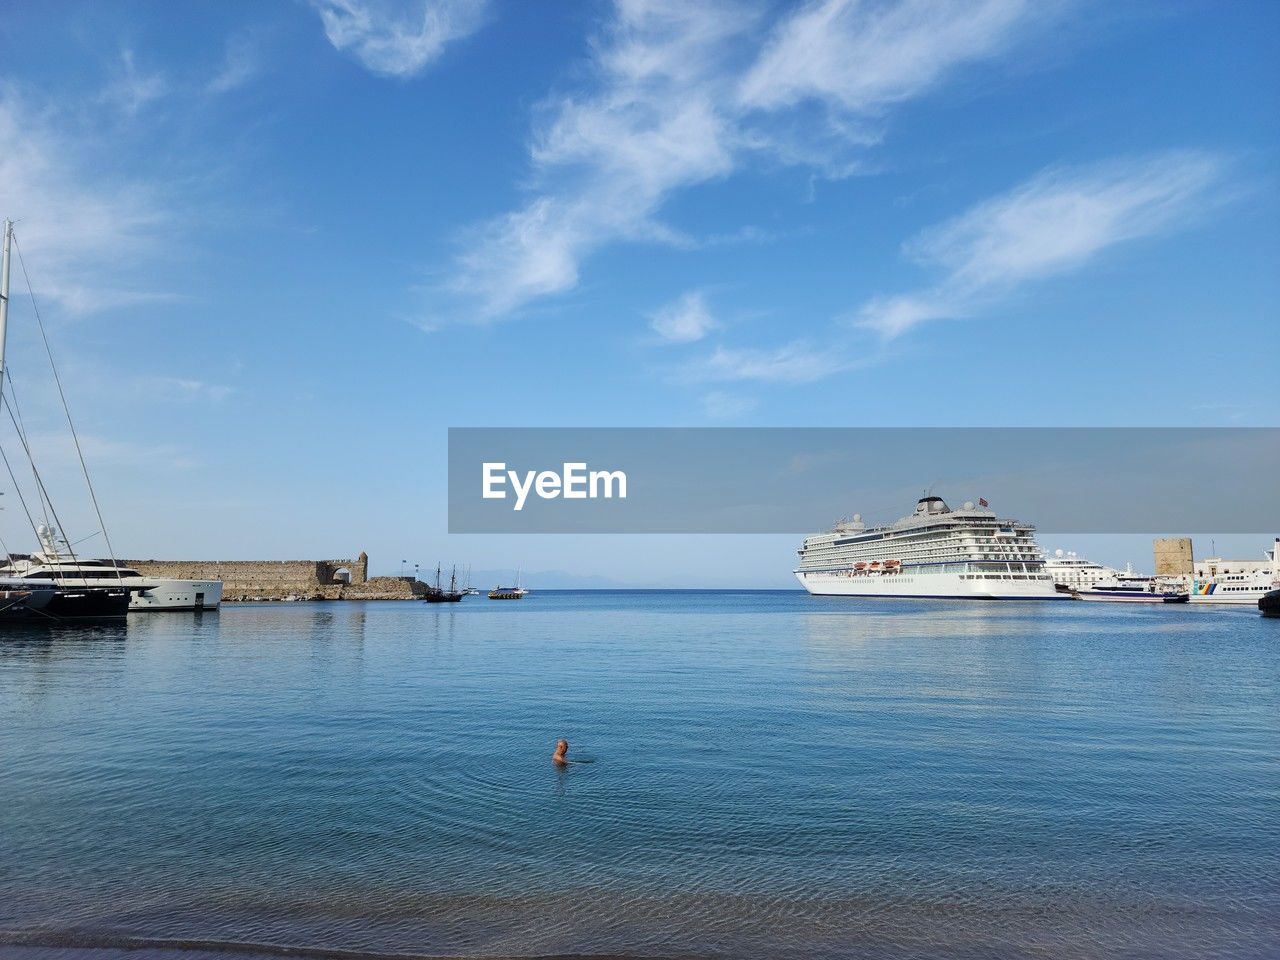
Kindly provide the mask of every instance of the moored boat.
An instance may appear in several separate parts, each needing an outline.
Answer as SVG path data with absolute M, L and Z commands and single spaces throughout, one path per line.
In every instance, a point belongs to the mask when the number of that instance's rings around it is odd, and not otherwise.
M 516 582 L 514 586 L 497 586 L 487 594 L 488 598 L 492 600 L 521 600 L 530 592 L 521 585 L 520 572 L 517 571 Z
M 1262 600 L 1269 592 L 1280 588 L 1280 538 L 1276 538 L 1271 550 L 1264 551 L 1264 560 L 1234 561 L 1215 556 L 1196 563 L 1190 591 L 1191 602 L 1195 604 L 1232 605 L 1252 605 Z
M 1187 603 L 1188 597 L 1185 583 L 1176 578 L 1164 578 L 1134 574 L 1128 565 L 1124 573 L 1116 572 L 1108 578 L 1096 580 L 1086 586 L 1070 590 L 1074 599 L 1090 601 L 1132 603 Z
M 438 563 L 436 579 L 434 587 L 429 587 L 423 598 L 425 603 L 437 603 L 460 602 L 466 591 L 457 589 L 456 566 L 452 571 L 448 590 L 443 589 L 441 583 L 441 565 Z
M 50 622 L 125 617 L 133 596 L 144 589 L 141 583 L 125 583 L 127 573 L 140 580 L 136 572 L 123 569 L 114 561 L 78 561 L 64 536 L 67 554 L 61 554 L 56 533 L 48 523 L 37 526 L 19 487 L 16 491 L 44 553 L 17 557 L 6 554 L 0 573 L 0 583 L 4 583 L 3 622 L 29 619 Z M 5 359 L 10 288 L 11 252 L 16 242 L 11 219 L 4 222 L 2 257 L 0 261 L 0 404 L 11 404 L 10 413 L 17 406 L 11 377 L 5 384 L 8 369 Z M 32 467 L 39 507 L 56 520 L 57 514 L 35 463 L 21 419 L 15 416 L 12 421 L 23 451 Z M 94 536 L 101 534 L 110 551 L 111 544 L 84 460 L 80 455 L 80 464 L 99 527 Z M 49 358 L 77 453 L 80 445 L 50 349 Z M 38 309 L 35 315 L 47 348 L 48 343 Z M 28 279 L 28 290 L 34 303 L 35 295 Z M 11 469 L 9 474 L 17 488 L 17 481 Z
M 195 611 L 216 609 L 221 602 L 223 586 L 220 580 L 186 580 L 143 576 L 137 571 L 114 560 L 82 558 L 75 556 L 53 528 L 42 524 L 35 531 L 43 549 L 35 554 L 10 556 L 7 563 L 0 567 L 0 576 L 29 580 L 52 580 L 64 589 L 125 588 L 129 593 L 128 610 L 132 612 Z

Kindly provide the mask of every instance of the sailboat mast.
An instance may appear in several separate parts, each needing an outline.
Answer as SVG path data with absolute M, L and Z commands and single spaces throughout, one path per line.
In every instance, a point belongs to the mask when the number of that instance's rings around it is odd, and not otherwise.
M 0 263 L 0 390 L 2 390 L 4 369 L 10 285 L 10 262 L 13 224 L 11 220 L 6 218 L 4 222 L 3 248 L 2 259 Z

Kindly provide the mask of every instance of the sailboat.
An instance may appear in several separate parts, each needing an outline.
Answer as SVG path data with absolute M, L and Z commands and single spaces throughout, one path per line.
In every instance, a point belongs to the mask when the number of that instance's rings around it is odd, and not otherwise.
M 84 572 L 74 569 L 69 579 L 65 573 L 54 570 L 25 571 L 24 575 L 17 575 L 5 548 L 5 560 L 10 561 L 0 577 L 0 624 L 27 622 L 55 623 L 66 620 L 106 619 L 123 618 L 127 615 L 132 592 L 117 572 L 113 581 L 97 585 L 86 582 Z M 31 465 L 41 507 L 57 516 L 33 459 L 21 422 L 4 393 L 5 355 L 10 287 L 11 249 L 14 243 L 13 222 L 7 218 L 4 222 L 2 254 L 0 258 L 0 407 L 6 406 L 24 451 Z M 38 539 L 48 526 L 37 527 L 5 456 L 4 463 Z M 105 539 L 105 529 L 90 482 L 89 491 Z M 79 453 L 79 443 L 72 424 L 72 435 Z M 76 558 L 68 546 L 70 560 L 74 563 Z M 8 389 L 12 396 L 13 389 L 11 381 Z
M 434 603 L 459 602 L 467 592 L 457 589 L 456 566 L 452 568 L 448 591 L 442 588 L 441 577 L 442 568 L 438 562 L 435 586 L 429 589 L 424 598 L 425 603 Z

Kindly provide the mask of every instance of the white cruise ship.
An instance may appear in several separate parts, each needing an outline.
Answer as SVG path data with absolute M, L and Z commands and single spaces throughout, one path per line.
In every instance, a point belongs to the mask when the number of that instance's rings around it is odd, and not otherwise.
M 1110 582 L 1119 577 L 1122 571 L 1079 557 L 1076 552 L 1059 549 L 1046 559 L 1045 570 L 1053 579 L 1055 583 L 1069 590 L 1089 589 L 1099 582 Z
M 64 588 L 111 588 L 122 587 L 130 591 L 129 611 L 172 611 L 216 609 L 222 598 L 223 583 L 218 580 L 185 580 L 145 577 L 136 570 L 106 560 L 78 558 L 61 552 L 58 547 L 58 537 L 50 527 L 42 525 L 36 529 L 43 551 L 32 555 L 11 555 L 7 564 L 0 566 L 0 577 L 55 583 Z
M 807 537 L 798 553 L 801 560 L 794 574 L 809 593 L 817 595 L 884 597 L 1002 599 L 1066 599 L 1070 595 L 1056 590 L 1053 577 L 1045 571 L 1045 560 L 1034 538 L 1034 526 L 998 517 L 980 500 L 980 508 L 967 501 L 961 510 L 952 511 L 939 496 L 927 496 L 919 500 L 912 514 L 888 525 L 868 527 L 859 516 L 838 522 L 832 531 Z

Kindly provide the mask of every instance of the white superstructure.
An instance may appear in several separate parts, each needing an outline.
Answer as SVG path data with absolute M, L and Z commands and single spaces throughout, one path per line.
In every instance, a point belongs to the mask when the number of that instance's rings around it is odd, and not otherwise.
M 966 502 L 961 510 L 952 511 L 939 496 L 926 496 L 919 500 L 912 514 L 888 525 L 868 527 L 859 516 L 838 522 L 832 531 L 807 537 L 798 553 L 801 560 L 794 574 L 809 593 L 819 595 L 887 597 L 1006 599 L 1064 599 L 1069 595 L 1057 591 L 1035 539 L 1033 526 L 997 517 L 982 500 L 980 508 Z
M 1078 556 L 1077 552 L 1058 549 L 1046 559 L 1044 569 L 1053 578 L 1054 582 L 1070 590 L 1079 590 L 1091 588 L 1097 583 L 1113 581 L 1121 575 L 1121 571 L 1088 560 Z
M 222 598 L 223 583 L 217 580 L 187 580 L 147 577 L 132 569 L 104 559 L 81 559 L 59 551 L 54 530 L 42 525 L 36 530 L 44 550 L 28 556 L 12 556 L 0 570 L 0 577 L 56 583 L 62 587 L 125 587 L 131 591 L 129 611 L 164 611 L 216 609 Z
M 1265 559 L 1254 561 L 1236 561 L 1219 558 L 1208 558 L 1195 564 L 1190 593 L 1190 602 L 1198 604 L 1235 604 L 1255 606 L 1268 591 L 1280 588 L 1280 538 L 1277 538 L 1272 549 L 1264 552 Z

